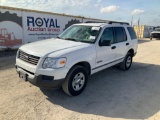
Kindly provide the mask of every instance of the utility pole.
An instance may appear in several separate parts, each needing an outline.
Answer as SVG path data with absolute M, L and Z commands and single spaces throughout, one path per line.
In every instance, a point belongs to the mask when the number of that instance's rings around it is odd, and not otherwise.
M 140 24 L 140 18 L 139 16 L 138 23 L 138 27 Z
M 138 38 L 142 38 L 140 36 L 140 25 L 139 27 L 140 23 L 140 18 L 139 16 L 138 23 Z
M 133 20 L 133 16 L 132 14 L 131 25 L 132 27 Z

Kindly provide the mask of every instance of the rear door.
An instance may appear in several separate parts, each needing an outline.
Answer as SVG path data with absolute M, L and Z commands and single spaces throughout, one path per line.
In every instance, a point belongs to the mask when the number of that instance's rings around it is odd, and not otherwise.
M 113 27 L 114 31 L 115 39 L 116 39 L 116 43 L 114 44 L 116 48 L 115 47 L 116 53 L 115 52 L 116 57 L 116 60 L 122 60 L 125 56 L 129 48 L 129 44 L 130 44 L 127 37 L 126 30 L 124 27 Z
M 130 37 L 128 38 L 130 40 L 130 48 L 134 48 L 134 51 L 135 53 L 137 52 L 137 47 L 138 47 L 138 40 L 137 40 L 137 37 L 136 34 L 134 30 L 132 27 L 127 27 L 128 33 Z M 129 38 L 130 38 L 130 39 Z

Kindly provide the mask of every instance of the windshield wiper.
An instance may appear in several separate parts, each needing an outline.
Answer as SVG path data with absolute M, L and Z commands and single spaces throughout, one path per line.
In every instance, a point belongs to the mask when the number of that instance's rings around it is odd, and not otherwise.
M 93 44 L 93 42 L 91 41 L 87 41 L 81 40 L 83 41 L 78 41 L 80 42 L 89 43 Z
M 76 39 L 72 38 L 65 38 L 65 40 L 78 41 Z
M 57 36 L 57 38 L 61 39 L 61 37 Z

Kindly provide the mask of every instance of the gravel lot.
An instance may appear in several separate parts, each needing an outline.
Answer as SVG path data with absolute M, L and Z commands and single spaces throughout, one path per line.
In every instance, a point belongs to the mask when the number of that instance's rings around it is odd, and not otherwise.
M 125 119 L 132 120 L 130 119 L 140 120 L 138 119 L 160 120 L 160 40 L 154 40 L 152 41 L 145 39 L 139 41 L 139 46 L 137 55 L 134 58 L 134 62 L 130 70 L 125 72 L 115 67 L 110 68 L 90 76 L 87 87 L 84 92 L 80 95 L 76 97 L 72 97 L 68 96 L 61 90 L 49 90 L 41 89 L 19 79 L 14 67 L 15 61 L 15 55 L 7 55 L 7 57 L 0 56 L 0 120 L 13 120 L 17 119 L 22 120 L 118 120 Z

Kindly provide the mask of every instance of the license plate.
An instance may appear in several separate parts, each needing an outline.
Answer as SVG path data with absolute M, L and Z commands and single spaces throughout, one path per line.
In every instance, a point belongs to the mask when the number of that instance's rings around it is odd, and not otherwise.
M 23 79 L 23 80 L 27 81 L 27 75 L 25 73 L 19 72 L 19 78 Z

